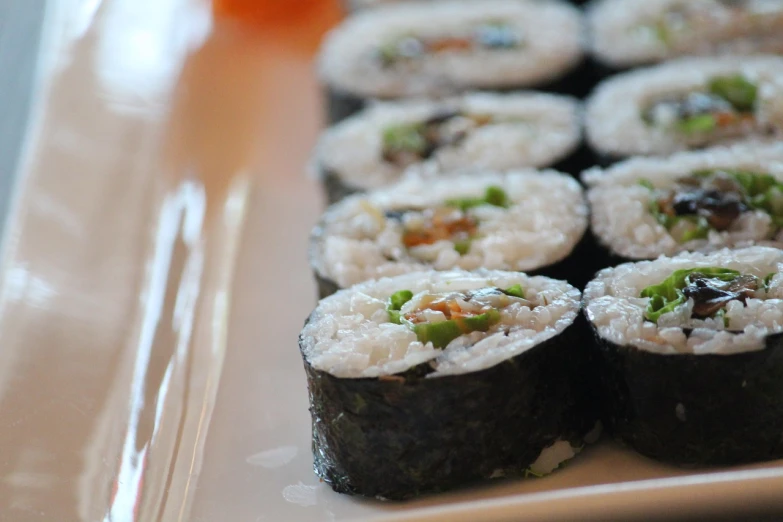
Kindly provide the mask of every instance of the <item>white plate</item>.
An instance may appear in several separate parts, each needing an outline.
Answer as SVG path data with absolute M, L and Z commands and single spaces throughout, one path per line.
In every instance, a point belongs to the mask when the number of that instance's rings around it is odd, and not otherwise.
M 14 215 L 6 239 L 0 301 L 0 337 L 3 343 L 0 386 L 0 520 L 26 521 L 308 521 L 361 519 L 441 521 L 579 519 L 783 508 L 783 463 L 768 463 L 741 469 L 696 474 L 657 464 L 607 442 L 591 447 L 563 471 L 545 479 L 502 482 L 402 504 L 384 503 L 337 495 L 313 475 L 306 385 L 296 341 L 301 324 L 314 305 L 315 292 L 306 258 L 307 236 L 322 207 L 318 187 L 301 173 L 318 130 L 319 96 L 308 57 L 281 49 L 279 40 L 237 40 L 222 32 L 190 61 L 176 87 L 188 42 L 197 41 L 205 26 L 199 0 L 60 0 L 53 3 L 39 100 Z M 244 201 L 249 202 L 246 224 L 239 246 L 233 290 L 229 283 Z M 172 125 L 166 124 L 173 101 Z

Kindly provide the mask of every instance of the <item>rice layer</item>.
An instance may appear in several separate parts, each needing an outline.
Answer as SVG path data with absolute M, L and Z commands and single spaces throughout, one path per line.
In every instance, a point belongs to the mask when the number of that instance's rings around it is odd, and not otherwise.
M 441 172 L 464 168 L 478 168 L 502 170 L 529 167 L 537 168 L 550 166 L 573 152 L 581 140 L 581 116 L 578 102 L 570 97 L 536 93 L 501 94 L 475 93 L 439 102 L 421 100 L 415 101 L 379 103 L 339 124 L 325 133 L 319 143 L 316 160 L 322 172 L 331 172 L 339 176 L 343 183 L 357 189 L 366 190 L 390 184 L 398 179 L 407 167 L 418 167 L 425 172 Z M 384 158 L 384 130 L 408 124 L 416 124 L 445 112 L 457 112 L 494 118 L 493 122 L 471 130 L 464 138 L 451 145 L 444 145 L 429 157 L 414 165 L 399 164 Z
M 650 205 L 656 194 L 641 183 L 650 183 L 657 189 L 673 188 L 677 180 L 700 170 L 742 170 L 768 174 L 783 182 L 783 145 L 746 144 L 695 152 L 683 152 L 667 158 L 635 158 L 617 164 L 607 169 L 594 168 L 584 173 L 582 178 L 589 188 L 588 199 L 592 209 L 591 224 L 593 232 L 613 253 L 629 259 L 652 259 L 662 255 L 673 255 L 679 252 L 699 250 L 705 251 L 728 247 L 742 247 L 757 244 L 779 247 L 783 246 L 783 234 L 777 232 L 768 214 L 760 210 L 744 213 L 727 231 L 710 230 L 708 238 L 679 243 L 650 211 Z
M 689 253 L 670 258 L 626 264 L 601 271 L 585 290 L 585 304 L 587 316 L 603 339 L 622 346 L 630 345 L 651 352 L 665 354 L 729 354 L 764 349 L 767 335 L 783 332 L 783 277 L 780 272 L 783 267 L 783 251 L 762 246 L 737 250 L 722 250 L 711 254 Z M 640 297 L 642 290 L 665 280 L 676 270 L 699 267 L 722 267 L 764 279 L 773 274 L 768 284 L 768 291 L 759 290 L 743 304 L 739 301 L 730 301 L 722 318 L 695 319 L 691 317 L 694 304 L 692 298 L 658 319 L 657 324 L 644 318 L 649 299 Z M 689 336 L 684 329 L 693 329 Z
M 774 53 L 783 51 L 783 3 L 778 0 L 750 0 L 739 5 L 718 0 L 598 0 L 592 4 L 587 17 L 592 37 L 591 44 L 593 54 L 601 61 L 615 67 L 624 67 L 663 60 L 680 55 L 711 54 L 746 54 L 762 52 Z
M 389 188 L 347 198 L 328 210 L 311 238 L 311 260 L 317 273 L 344 288 L 365 280 L 432 268 L 443 270 L 458 268 L 471 270 L 478 268 L 531 271 L 554 264 L 568 256 L 582 237 L 587 227 L 588 209 L 580 186 L 572 177 L 552 171 L 519 171 L 506 174 L 487 173 L 430 179 L 413 177 Z M 470 211 L 478 221 L 477 231 L 469 249 L 461 256 L 452 240 L 442 240 L 432 244 L 406 249 L 402 241 L 402 222 L 384 217 L 387 212 L 399 209 L 419 209 L 437 207 L 449 200 L 481 197 L 490 186 L 500 187 L 510 199 L 508 208 L 489 205 L 477 206 Z
M 768 56 L 750 57 L 700 58 L 685 58 L 657 66 L 615 76 L 600 85 L 588 101 L 586 108 L 586 132 L 589 143 L 598 153 L 621 157 L 635 155 L 665 154 L 720 143 L 738 142 L 760 137 L 775 137 L 783 128 L 783 58 Z M 758 85 L 755 114 L 756 124 L 747 127 L 741 135 L 710 135 L 696 134 L 687 136 L 665 127 L 652 126 L 643 120 L 644 110 L 660 98 L 702 90 L 715 77 L 734 77 L 739 75 Z
M 451 1 L 390 5 L 364 11 L 348 19 L 328 36 L 320 56 L 320 75 L 332 89 L 362 97 L 392 98 L 415 95 L 442 95 L 475 88 L 529 87 L 558 78 L 578 63 L 582 56 L 582 29 L 579 11 L 572 6 L 556 0 L 537 2 L 511 0 L 483 0 L 479 2 Z M 378 50 L 390 41 L 412 35 L 419 38 L 437 38 L 460 37 L 473 31 L 478 24 L 500 22 L 514 28 L 522 37 L 522 43 L 515 48 L 443 52 L 424 56 L 408 66 L 384 67 L 378 60 Z
M 305 357 L 313 367 L 341 378 L 354 378 L 387 376 L 403 372 L 414 366 L 429 361 L 435 371 L 427 377 L 466 373 L 485 369 L 520 354 L 557 335 L 573 323 L 580 309 L 580 292 L 567 283 L 543 277 L 531 277 L 519 273 L 480 270 L 472 273 L 458 271 L 448 272 L 419 272 L 364 283 L 337 293 L 321 301 L 302 332 L 301 344 Z M 500 321 L 485 332 L 474 332 L 457 338 L 449 343 L 444 350 L 435 349 L 431 343 L 422 344 L 408 326 L 391 323 L 386 308 L 391 295 L 401 290 L 409 290 L 415 294 L 423 292 L 459 292 L 491 287 L 507 288 L 521 284 L 526 298 L 534 308 L 514 304 L 501 310 Z

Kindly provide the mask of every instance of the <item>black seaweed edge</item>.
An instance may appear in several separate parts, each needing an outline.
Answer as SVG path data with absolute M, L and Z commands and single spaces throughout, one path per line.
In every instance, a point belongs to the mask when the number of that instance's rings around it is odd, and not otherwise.
M 629 345 L 619 345 L 601 337 L 595 325 L 588 319 L 600 361 L 602 420 L 608 432 L 619 442 L 649 458 L 685 468 L 737 465 L 783 458 L 783 333 L 767 336 L 763 350 L 724 355 L 718 354 L 662 354 L 645 351 Z
M 304 356 L 302 336 L 299 341 L 307 377 L 313 434 L 314 471 L 337 492 L 391 500 L 403 500 L 424 494 L 443 492 L 495 477 L 500 469 L 505 477 L 523 476 L 542 450 L 559 440 L 567 440 L 576 446 L 582 446 L 586 435 L 595 428 L 598 416 L 595 356 L 587 327 L 580 313 L 563 332 L 525 352 L 485 370 L 454 376 L 425 378 L 433 370 L 427 362 L 394 377 L 375 379 L 342 379 L 313 368 Z

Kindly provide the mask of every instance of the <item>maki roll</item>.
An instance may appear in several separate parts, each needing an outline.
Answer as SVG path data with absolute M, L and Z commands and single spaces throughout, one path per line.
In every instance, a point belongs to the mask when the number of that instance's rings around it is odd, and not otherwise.
M 363 283 L 322 300 L 309 318 L 299 340 L 309 387 L 315 472 L 337 492 L 396 500 L 454 488 L 484 479 L 547 474 L 578 453 L 586 440 L 597 438 L 593 359 L 579 322 L 580 292 L 565 282 L 502 271 L 454 272 L 428 271 Z
M 315 160 L 331 204 L 350 193 L 378 188 L 398 180 L 407 169 L 419 167 L 426 171 L 450 171 L 464 168 L 507 169 L 525 167 L 547 167 L 557 163 L 566 164 L 581 141 L 581 117 L 579 103 L 571 97 L 539 93 L 494 94 L 490 93 L 473 93 L 442 101 L 425 100 L 377 103 L 328 130 L 320 140 Z
M 551 84 L 574 68 L 582 59 L 582 30 L 580 14 L 576 8 L 557 0 L 538 2 L 511 0 L 487 0 L 476 2 L 451 1 L 394 4 L 364 11 L 346 20 L 327 37 L 320 56 L 320 76 L 329 94 L 331 120 L 336 121 L 360 109 L 366 100 L 372 98 L 391 99 L 414 96 L 443 96 L 476 89 L 516 89 Z
M 639 155 L 662 154 L 719 144 L 779 135 L 783 124 L 783 58 L 770 56 L 754 57 L 688 58 L 645 69 L 618 75 L 600 84 L 586 104 L 586 133 L 589 144 L 600 155 L 611 158 Z
M 647 457 L 682 466 L 727 465 L 783 458 L 783 298 L 783 253 L 779 249 L 753 247 L 737 250 L 723 250 L 709 254 L 693 253 L 623 265 L 602 271 L 585 291 L 585 310 L 601 348 L 607 424 L 614 437 Z
M 591 34 L 591 50 L 594 57 L 603 64 L 615 68 L 623 68 L 660 61 L 683 55 L 695 55 L 775 53 L 783 52 L 783 2 L 775 0 L 596 0 L 590 6 L 586 17 Z
M 321 297 L 366 280 L 433 268 L 443 270 L 458 268 L 470 270 L 482 268 L 534 272 L 556 277 L 577 279 L 583 275 L 580 265 L 585 263 L 578 254 L 587 225 L 588 210 L 581 187 L 572 177 L 553 171 L 519 171 L 506 174 L 479 173 L 430 179 L 413 177 L 388 188 L 350 197 L 329 208 L 313 231 L 310 242 L 310 259 Z
M 783 248 L 783 145 L 746 144 L 704 151 L 679 153 L 667 158 L 636 158 L 619 163 L 607 169 L 594 168 L 584 173 L 583 179 L 588 187 L 588 199 L 592 209 L 591 222 L 592 232 L 609 255 L 604 266 L 627 260 L 652 259 L 685 251 L 709 251 L 727 247 L 762 245 Z

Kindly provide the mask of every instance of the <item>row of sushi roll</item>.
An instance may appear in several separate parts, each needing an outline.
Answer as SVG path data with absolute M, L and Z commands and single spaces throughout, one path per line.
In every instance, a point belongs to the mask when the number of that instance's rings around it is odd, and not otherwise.
M 434 0 L 416 2 L 350 1 L 357 11 L 325 39 L 319 66 L 334 124 L 320 138 L 311 163 L 331 203 L 311 233 L 309 255 L 320 299 L 298 338 L 309 387 L 315 472 L 337 492 L 397 500 L 503 477 L 543 476 L 561 467 L 605 431 L 642 455 L 680 466 L 727 465 L 783 458 L 783 141 L 783 58 L 775 55 L 783 41 L 783 2 L 768 0 L 594 0 L 581 9 L 561 0 Z
M 617 440 L 648 457 L 682 466 L 728 465 L 783 458 L 783 282 L 781 249 L 758 247 L 665 257 L 602 269 L 583 294 L 567 282 L 511 271 L 424 271 L 364 282 L 323 299 L 309 318 L 299 338 L 309 386 L 315 472 L 337 492 L 400 500 L 502 477 L 543 476 L 559 468 L 599 437 L 603 424 Z
M 591 90 L 597 80 L 614 71 L 688 55 L 745 55 L 783 52 L 783 4 L 778 0 L 597 0 L 590 3 L 584 16 L 579 8 L 560 0 L 446 0 L 426 2 L 398 2 L 360 12 L 332 32 L 326 40 L 319 61 L 320 78 L 327 87 L 331 121 L 339 121 L 365 106 L 368 100 L 452 95 L 471 90 L 507 90 L 536 88 L 582 96 Z M 681 79 L 677 87 L 693 87 L 701 81 L 699 72 Z M 653 83 L 658 86 L 670 71 L 663 71 Z
M 330 204 L 346 195 L 388 185 L 412 170 L 422 175 L 435 175 L 439 172 L 473 168 L 495 169 L 552 167 L 575 175 L 595 163 L 606 165 L 623 158 L 642 155 L 660 155 L 743 142 L 774 142 L 783 136 L 783 56 L 757 55 L 745 57 L 714 57 L 684 58 L 616 75 L 600 83 L 585 103 L 566 95 L 527 91 L 507 93 L 474 92 L 434 99 L 411 99 L 377 102 L 330 128 L 320 140 L 314 165 L 325 185 Z

